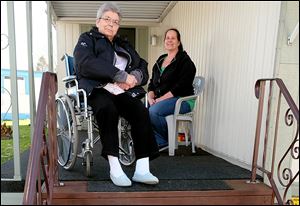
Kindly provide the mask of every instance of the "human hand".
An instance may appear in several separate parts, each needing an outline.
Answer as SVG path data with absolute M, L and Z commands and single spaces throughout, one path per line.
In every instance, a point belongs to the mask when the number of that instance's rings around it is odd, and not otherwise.
M 137 83 L 137 81 L 135 77 L 136 76 L 134 76 L 130 74 L 128 74 L 127 77 L 126 82 L 125 82 L 129 87 L 130 88 L 134 87 Z
M 156 99 L 155 98 L 156 103 L 170 98 L 174 97 L 174 96 L 170 91 L 168 92 L 162 96 Z
M 155 96 L 153 91 L 150 91 L 147 95 L 148 99 L 147 97 L 149 105 L 152 106 L 154 103 L 155 105 L 155 98 L 154 100 Z
M 163 96 L 162 96 L 160 97 L 156 99 L 155 98 L 155 103 L 157 103 L 166 99 L 168 99 Z
M 124 90 L 126 90 L 130 89 L 130 86 L 128 84 L 124 83 L 116 83 L 118 86 Z
M 148 102 L 150 106 L 151 106 L 156 103 L 155 99 L 151 99 L 153 98 L 149 99 L 148 97 Z
M 157 103 L 163 100 L 161 97 L 156 99 L 155 98 L 155 103 Z

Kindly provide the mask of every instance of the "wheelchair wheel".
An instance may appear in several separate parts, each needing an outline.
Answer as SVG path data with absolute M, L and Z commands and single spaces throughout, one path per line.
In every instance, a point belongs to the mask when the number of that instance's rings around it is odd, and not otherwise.
M 121 118 L 120 120 L 121 122 L 119 130 L 121 132 L 119 136 L 120 136 L 119 147 L 119 160 L 122 164 L 126 166 L 130 165 L 135 161 L 136 157 L 135 157 L 133 141 L 131 135 L 130 126 L 128 122 L 125 119 Z
M 92 158 L 92 154 L 89 152 L 87 152 L 86 155 L 86 161 L 85 159 L 86 163 L 86 176 L 89 177 L 91 176 L 91 170 Z
M 78 137 L 77 124 L 73 105 L 71 100 L 68 96 L 64 95 L 56 99 L 57 117 L 57 133 L 58 155 L 58 163 L 67 170 L 69 170 L 73 168 L 76 161 L 78 145 Z

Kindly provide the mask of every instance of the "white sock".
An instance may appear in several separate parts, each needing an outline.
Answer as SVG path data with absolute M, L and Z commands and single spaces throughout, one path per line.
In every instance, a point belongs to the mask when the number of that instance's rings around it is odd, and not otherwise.
M 108 155 L 108 159 L 110 167 L 110 174 L 114 176 L 114 177 L 118 177 L 124 174 L 125 174 L 123 170 L 122 169 L 122 168 L 118 159 L 119 158 L 114 156 Z
M 138 159 L 136 162 L 136 166 L 135 173 L 142 175 L 143 175 L 150 172 L 149 169 L 149 157 L 145 157 L 145 158 Z

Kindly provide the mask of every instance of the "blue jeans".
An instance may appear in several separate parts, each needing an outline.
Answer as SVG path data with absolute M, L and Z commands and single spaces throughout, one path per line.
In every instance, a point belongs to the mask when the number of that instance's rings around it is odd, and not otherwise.
M 178 97 L 173 97 L 154 104 L 149 108 L 149 111 L 151 122 L 156 140 L 159 147 L 163 147 L 167 145 L 168 143 L 168 132 L 167 123 L 165 117 L 174 113 L 176 101 L 178 100 Z M 180 109 L 180 113 L 182 114 L 187 113 L 191 111 L 189 104 L 187 102 L 183 102 Z

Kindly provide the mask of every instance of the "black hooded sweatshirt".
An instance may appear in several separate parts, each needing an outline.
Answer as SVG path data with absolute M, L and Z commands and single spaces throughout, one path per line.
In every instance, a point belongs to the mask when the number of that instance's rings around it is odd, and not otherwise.
M 148 86 L 148 91 L 153 91 L 155 95 L 155 98 L 158 98 L 169 92 L 170 90 L 174 97 L 180 97 L 192 95 L 194 94 L 193 86 L 193 82 L 196 72 L 196 68 L 193 62 L 185 51 L 179 51 L 169 65 L 165 69 L 161 75 L 160 69 L 163 61 L 168 54 L 161 55 L 158 59 L 153 67 L 152 73 L 152 77 Z

